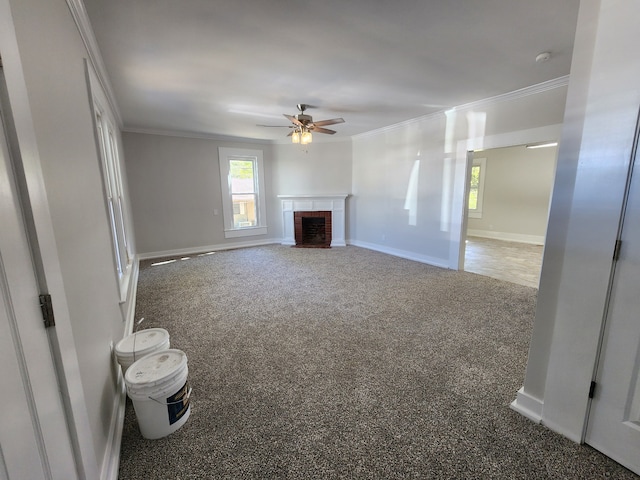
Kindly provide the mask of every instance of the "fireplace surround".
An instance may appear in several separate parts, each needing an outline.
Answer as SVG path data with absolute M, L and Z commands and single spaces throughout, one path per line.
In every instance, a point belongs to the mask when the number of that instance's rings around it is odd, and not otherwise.
M 321 217 L 326 219 L 329 218 L 330 232 L 324 233 L 326 237 L 330 233 L 329 246 L 346 246 L 345 231 L 346 233 L 346 199 L 349 194 L 307 195 L 277 195 L 281 201 L 282 213 L 283 234 L 282 245 L 296 245 L 295 212 L 302 213 L 319 212 L 306 216 L 318 218 Z

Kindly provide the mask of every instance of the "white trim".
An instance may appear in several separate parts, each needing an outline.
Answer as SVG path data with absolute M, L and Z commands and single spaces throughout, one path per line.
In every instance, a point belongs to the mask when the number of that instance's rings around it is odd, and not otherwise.
M 408 251 L 386 247 L 381 245 L 355 240 L 348 240 L 347 244 L 379 252 L 406 259 L 447 269 L 449 268 L 449 263 L 447 259 L 436 258 L 418 254 Z
M 99 474 L 98 465 L 82 382 L 78 373 L 80 369 L 71 324 L 71 316 L 67 302 L 67 297 L 47 196 L 40 157 L 21 57 L 8 0 L 0 0 L 0 45 L 2 49 L 2 60 L 13 117 L 26 178 L 27 189 L 25 193 L 31 205 L 44 277 L 49 292 L 53 297 L 56 326 L 50 333 L 52 340 L 52 348 L 57 369 L 76 461 L 76 469 L 83 478 L 97 478 Z
M 106 450 L 103 457 L 101 476 L 101 480 L 117 480 L 118 478 L 120 455 L 126 403 L 126 388 L 123 375 L 116 358 L 114 349 L 112 344 L 112 361 L 114 362 L 112 366 L 117 372 L 116 396 L 114 396 L 109 435 L 106 445 Z M 123 315 L 125 320 L 123 338 L 131 334 L 135 323 L 135 311 L 139 270 L 139 259 L 136 257 L 133 261 L 131 267 L 130 283 L 131 288 L 128 294 L 126 310 Z
M 464 186 L 467 192 L 468 179 L 469 151 L 474 149 L 476 145 L 482 145 L 483 149 L 487 149 L 520 145 L 540 141 L 547 141 L 551 139 L 559 139 L 562 131 L 563 123 L 551 125 L 487 136 L 482 139 L 478 144 L 477 139 L 462 139 L 457 142 L 455 162 L 456 174 L 456 186 Z M 459 194 L 461 199 L 459 203 L 454 200 L 458 197 L 453 193 L 454 203 L 452 209 L 452 218 L 461 220 L 459 224 L 453 224 L 450 239 L 454 244 L 450 250 L 450 268 L 462 270 L 464 262 L 464 242 L 468 232 L 461 227 L 466 227 L 467 218 L 466 214 L 468 198 L 467 194 Z M 458 184 L 458 180 L 461 176 L 465 180 Z
M 153 129 L 132 127 L 123 127 L 121 132 L 152 135 L 185 138 L 202 139 L 233 143 L 252 144 L 265 144 L 269 145 L 277 142 L 276 140 L 260 139 L 245 137 L 239 137 L 210 133 L 190 132 L 186 132 L 171 130 Z
M 96 146 L 96 154 L 101 166 L 101 176 L 106 213 L 111 231 L 112 251 L 114 258 L 114 272 L 119 294 L 120 303 L 124 303 L 128 293 L 132 261 L 129 241 L 131 237 L 124 212 L 127 209 L 123 207 L 122 159 L 119 155 L 116 128 L 112 117 L 113 113 L 107 108 L 109 101 L 106 93 L 102 88 L 97 74 L 85 58 L 84 64 L 92 118 L 92 125 Z
M 535 423 L 540 424 L 542 420 L 543 401 L 531 396 L 524 391 L 524 386 L 517 393 L 516 399 L 510 404 L 510 408 L 524 416 Z
M 268 233 L 266 226 L 258 226 L 254 227 L 247 227 L 240 229 L 225 229 L 225 238 L 234 238 L 250 236 L 265 235 Z
M 295 236 L 295 231 L 294 216 L 296 211 L 331 211 L 332 217 L 332 232 L 331 247 L 342 247 L 346 246 L 346 198 L 351 194 L 304 194 L 298 195 L 285 194 L 277 196 L 281 201 L 283 236 L 282 245 L 296 245 Z
M 113 403 L 109 433 L 103 458 L 100 480 L 118 480 L 120 453 L 125 414 L 126 400 L 126 389 L 123 375 L 115 356 L 115 351 L 112 349 L 113 360 L 115 365 L 111 367 L 117 369 L 117 385 Z
M 351 194 L 302 194 L 294 195 L 285 194 L 281 195 L 277 195 L 278 198 L 283 199 L 317 199 L 324 200 L 322 199 L 333 200 L 344 200 Z
M 515 233 L 481 230 L 467 229 L 467 236 L 486 238 L 536 245 L 544 245 L 545 241 L 545 236 L 537 235 L 519 234 Z
M 471 138 L 459 140 L 457 147 L 459 152 L 463 151 L 466 161 L 466 155 L 469 150 L 473 150 L 477 153 L 490 149 L 515 146 L 541 141 L 559 140 L 560 136 L 562 132 L 563 124 L 559 123 L 545 126 L 522 130 L 512 131 L 504 133 L 475 138 Z M 477 146 L 482 145 L 482 148 Z
M 90 60 L 99 82 L 103 89 L 110 107 L 120 128 L 122 125 L 122 118 L 116 102 L 114 93 L 110 83 L 107 71 L 101 54 L 87 13 L 82 0 L 66 0 L 68 6 L 88 54 Z
M 125 324 L 124 327 L 124 337 L 132 333 L 135 322 L 135 310 L 136 302 L 139 271 L 139 258 L 137 255 L 132 264 L 130 280 L 130 286 L 129 297 L 126 304 L 126 311 L 123 312 L 123 316 Z
M 418 122 L 421 122 L 427 119 L 440 117 L 447 111 L 460 111 L 474 109 L 484 108 L 490 105 L 505 101 L 518 99 L 542 93 L 546 91 L 568 86 L 570 76 L 567 75 L 531 86 L 520 89 L 510 92 L 446 109 L 394 124 L 358 134 L 352 136 L 351 138 L 361 138 L 404 128 Z
M 472 210 L 468 208 L 468 199 L 467 202 L 467 213 L 470 218 L 482 218 L 483 208 L 483 203 L 484 187 L 486 175 L 486 158 L 474 158 L 470 170 L 470 177 L 473 167 L 479 166 L 480 172 L 478 180 L 478 187 L 476 201 L 476 208 Z M 470 180 L 469 181 L 469 192 L 471 191 Z
M 199 254 L 205 252 L 229 250 L 234 249 L 268 245 L 281 243 L 282 239 L 278 238 L 274 239 L 270 239 L 256 241 L 238 242 L 232 243 L 193 247 L 181 249 L 159 251 L 143 253 L 138 255 L 138 260 L 146 260 L 160 258 L 172 257 Z
M 454 107 L 455 110 L 465 110 L 482 108 L 492 104 L 524 98 L 532 95 L 536 95 L 554 89 L 568 86 L 570 77 L 571 76 L 567 75 L 536 84 L 502 94 L 475 101 Z
M 263 235 L 267 235 L 266 192 L 264 178 L 265 177 L 264 156 L 263 150 L 242 148 L 218 147 L 219 167 L 223 209 L 224 232 L 225 238 L 232 238 Z M 254 193 L 256 200 L 256 211 L 257 225 L 250 227 L 238 228 L 234 227 L 234 219 L 232 199 L 232 192 L 230 174 L 230 161 L 235 159 L 252 160 L 254 167 Z

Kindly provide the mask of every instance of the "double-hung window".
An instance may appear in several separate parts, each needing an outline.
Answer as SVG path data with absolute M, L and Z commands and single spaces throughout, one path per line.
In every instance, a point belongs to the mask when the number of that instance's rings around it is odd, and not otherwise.
M 102 163 L 104 182 L 105 198 L 107 205 L 114 255 L 116 273 L 120 289 L 121 302 L 125 300 L 129 270 L 132 264 L 133 258 L 128 241 L 127 224 L 125 213 L 122 177 L 120 169 L 120 162 L 114 132 L 114 127 L 96 101 L 94 107 L 96 128 L 99 147 L 99 152 Z
M 127 216 L 128 209 L 126 192 L 121 167 L 121 160 L 118 149 L 118 132 L 112 111 L 104 91 L 90 63 L 85 60 L 90 96 L 92 100 L 94 126 L 96 134 L 97 152 L 101 165 L 104 196 L 112 243 L 115 276 L 117 281 L 121 302 L 125 302 L 133 267 L 133 255 L 130 231 L 130 222 Z
M 263 152 L 259 150 L 219 147 L 219 157 L 221 181 L 221 188 L 223 200 L 223 214 L 226 238 L 267 234 L 266 217 L 263 160 Z
M 482 218 L 482 210 L 484 187 L 484 181 L 486 166 L 486 158 L 478 158 L 473 160 L 471 171 L 469 189 L 468 216 L 471 218 Z

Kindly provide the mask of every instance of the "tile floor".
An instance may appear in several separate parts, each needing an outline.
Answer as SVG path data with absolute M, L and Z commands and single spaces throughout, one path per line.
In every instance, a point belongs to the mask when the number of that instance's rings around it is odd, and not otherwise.
M 466 245 L 464 270 L 482 275 L 531 287 L 538 288 L 542 261 L 543 246 L 499 240 L 468 236 Z

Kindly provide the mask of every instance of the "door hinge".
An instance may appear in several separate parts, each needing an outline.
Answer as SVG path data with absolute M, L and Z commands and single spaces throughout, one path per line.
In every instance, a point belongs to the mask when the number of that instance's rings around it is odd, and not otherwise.
M 620 254 L 621 247 L 622 241 L 618 239 L 615 244 L 613 256 L 613 260 L 616 261 L 618 261 Z
M 588 397 L 588 398 L 593 400 L 596 387 L 596 382 L 594 381 L 592 381 L 590 385 Z
M 44 322 L 45 328 L 47 328 L 55 326 L 55 320 L 52 305 L 52 300 L 50 294 L 41 294 L 39 296 L 41 309 Z

